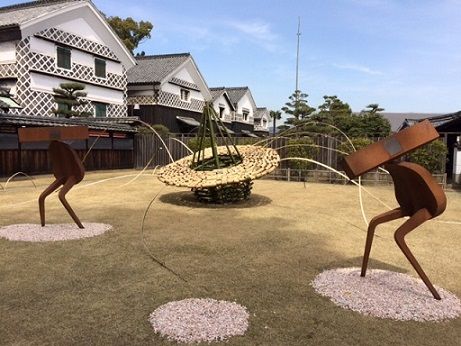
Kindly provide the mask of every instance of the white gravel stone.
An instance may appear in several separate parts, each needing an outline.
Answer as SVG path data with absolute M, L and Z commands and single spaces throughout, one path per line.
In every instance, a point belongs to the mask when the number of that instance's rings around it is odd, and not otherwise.
M 451 292 L 435 286 L 442 299 L 436 300 L 421 280 L 405 274 L 376 269 L 367 271 L 366 277 L 360 277 L 360 268 L 339 268 L 337 269 L 327 270 L 318 275 L 311 283 L 317 293 L 330 298 L 336 305 L 367 315 L 398 320 L 433 321 L 440 321 L 457 318 L 461 315 L 461 300 Z
M 178 301 L 170 302 L 161 306 L 149 315 L 149 320 L 155 332 L 171 340 L 188 343 L 203 342 L 221 341 L 233 336 L 244 335 L 248 327 L 248 321 L 249 315 L 246 308 L 234 302 L 220 301 L 208 298 L 199 299 L 191 298 Z
M 76 224 L 72 223 L 66 224 L 48 224 L 43 227 L 38 224 L 16 224 L 5 226 L 0 228 L 0 237 L 15 241 L 39 242 L 58 241 L 69 240 L 92 237 L 102 234 L 112 229 L 111 225 L 99 223 L 83 223 L 84 229 L 80 229 Z

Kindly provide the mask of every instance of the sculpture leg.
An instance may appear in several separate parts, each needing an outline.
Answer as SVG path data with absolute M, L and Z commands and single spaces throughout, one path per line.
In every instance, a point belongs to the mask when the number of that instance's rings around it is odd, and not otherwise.
M 39 208 L 41 223 L 41 227 L 45 226 L 45 201 L 46 197 L 56 190 L 60 186 L 63 184 L 63 179 L 57 179 L 51 184 L 43 191 L 39 197 Z
M 440 300 L 441 298 L 437 291 L 435 289 L 427 276 L 406 244 L 404 238 L 407 234 L 419 226 L 426 221 L 432 218 L 430 214 L 427 209 L 424 208 L 419 210 L 413 215 L 402 225 L 398 228 L 394 235 L 395 240 L 397 244 L 418 274 L 428 288 L 431 292 L 435 299 Z
M 376 227 L 380 224 L 394 220 L 405 216 L 401 209 L 397 208 L 378 215 L 373 218 L 370 222 L 368 228 L 364 254 L 362 264 L 361 275 L 363 278 L 366 274 L 367 267 L 373 239 L 375 230 Z
M 65 198 L 65 196 L 70 189 L 76 184 L 76 181 L 74 177 L 69 177 L 65 182 L 63 187 L 59 193 L 59 199 L 70 215 L 79 228 L 83 229 L 84 227 L 75 213 Z

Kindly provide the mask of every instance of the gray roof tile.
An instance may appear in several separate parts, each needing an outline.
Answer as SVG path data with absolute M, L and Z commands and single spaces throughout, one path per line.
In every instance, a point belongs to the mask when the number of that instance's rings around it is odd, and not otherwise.
M 128 83 L 131 84 L 140 84 L 159 83 L 173 71 L 183 63 L 190 57 L 190 53 L 181 53 L 177 54 L 157 55 L 141 57 L 136 57 L 137 65 L 127 71 Z
M 240 100 L 245 94 L 249 89 L 246 85 L 245 87 L 227 87 L 225 88 L 227 93 L 228 94 L 231 101 L 234 104 L 238 103 Z
M 40 1 L 35 1 L 2 7 L 0 7 L 0 27 L 26 23 L 29 21 L 66 7 L 76 2 L 88 2 L 88 0 L 42 0 Z
M 261 108 L 257 108 L 255 113 L 254 115 L 254 119 L 261 119 L 266 113 L 269 118 L 269 112 L 267 108 L 265 107 L 259 107 Z

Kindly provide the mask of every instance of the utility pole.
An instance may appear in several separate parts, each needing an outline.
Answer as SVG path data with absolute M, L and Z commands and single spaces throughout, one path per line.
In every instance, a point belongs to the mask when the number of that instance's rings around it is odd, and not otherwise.
M 300 31 L 300 17 L 298 17 L 298 22 L 297 41 L 297 48 L 296 67 L 296 86 L 295 90 L 298 91 L 299 89 L 298 79 L 299 69 L 299 49 L 301 32 Z M 297 96 L 297 100 L 299 98 L 298 94 Z

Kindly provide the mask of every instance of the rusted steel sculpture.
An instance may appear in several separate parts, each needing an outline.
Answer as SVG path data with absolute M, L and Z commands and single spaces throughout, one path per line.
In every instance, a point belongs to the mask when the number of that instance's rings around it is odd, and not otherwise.
M 58 140 L 79 140 L 88 138 L 88 128 L 85 126 L 75 126 L 71 127 L 55 127 L 33 128 L 23 128 L 19 129 L 19 138 L 21 142 L 51 141 L 48 148 L 49 156 L 52 163 L 52 170 L 56 180 L 46 188 L 39 197 L 39 206 L 41 225 L 45 227 L 45 198 L 61 186 L 62 187 L 59 193 L 59 199 L 78 227 L 83 229 L 84 227 L 75 213 L 67 201 L 65 197 L 72 187 L 82 181 L 85 171 L 82 163 L 76 152 L 67 144 Z
M 446 207 L 446 197 L 443 190 L 428 171 L 420 165 L 413 163 L 392 161 L 413 150 L 438 138 L 438 133 L 427 119 L 384 140 L 375 143 L 346 157 L 343 162 L 343 166 L 350 179 L 355 178 L 383 164 L 390 174 L 394 182 L 395 196 L 400 207 L 375 216 L 369 223 L 361 273 L 362 278 L 366 275 L 369 256 L 376 227 L 380 224 L 404 217 L 410 217 L 395 231 L 394 238 L 397 244 L 432 294 L 434 298 L 440 300 L 440 296 L 408 247 L 405 241 L 405 236 L 425 222 L 443 213 Z

